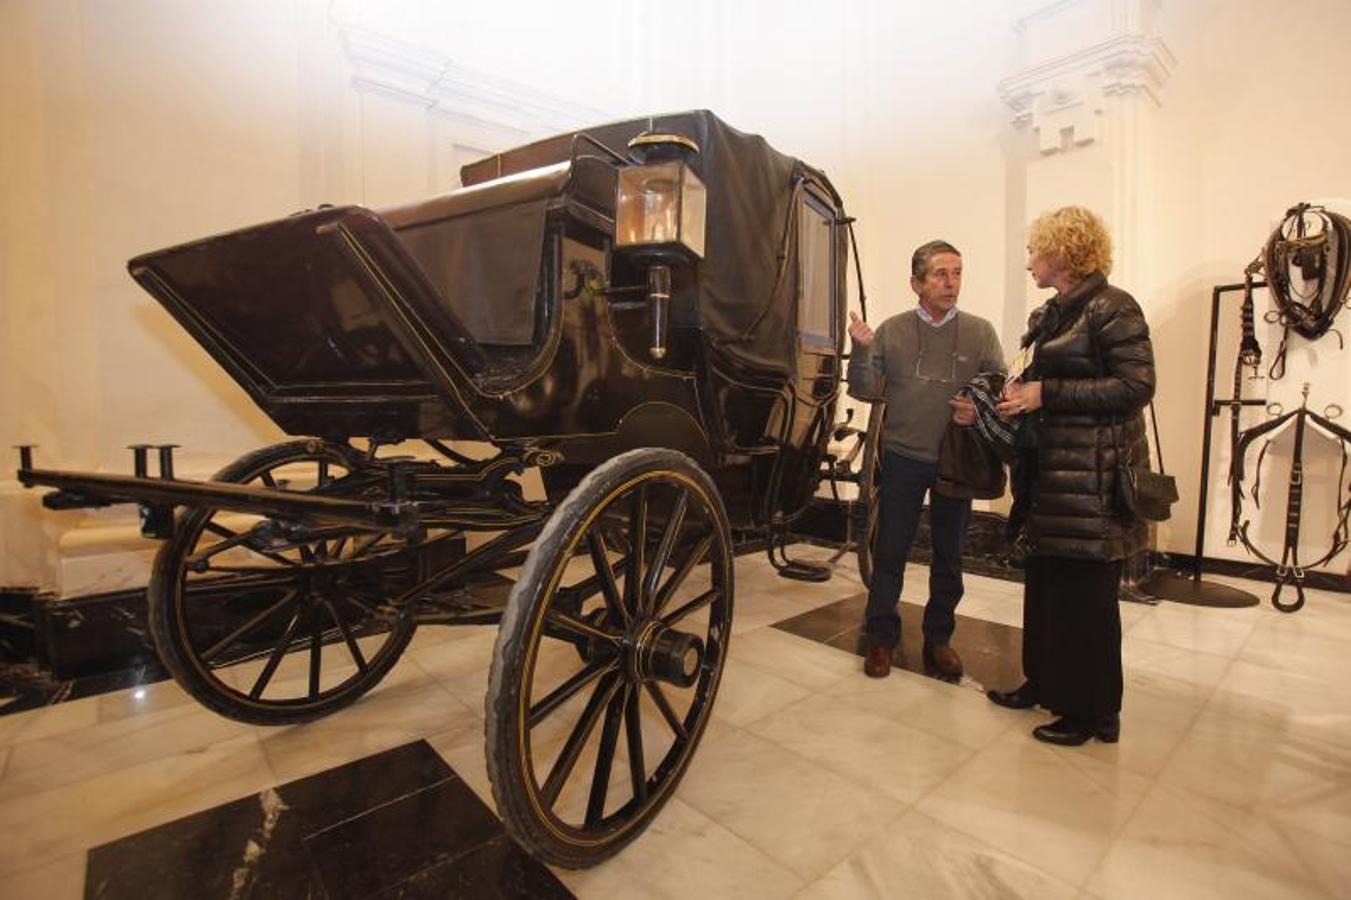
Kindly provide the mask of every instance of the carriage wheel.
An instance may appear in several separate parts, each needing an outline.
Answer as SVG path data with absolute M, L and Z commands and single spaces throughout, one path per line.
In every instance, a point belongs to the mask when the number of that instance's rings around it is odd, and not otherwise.
M 858 485 L 859 501 L 855 506 L 855 516 L 854 529 L 857 536 L 857 555 L 860 578 L 865 586 L 870 586 L 874 555 L 874 549 L 880 521 L 880 502 L 881 472 L 884 449 L 884 423 L 886 406 L 883 401 L 871 404 Z
M 148 589 L 149 623 L 159 656 L 180 686 L 207 707 L 227 717 L 255 724 L 286 724 L 317 718 L 351 703 L 381 680 L 408 644 L 416 625 L 410 613 L 394 611 L 383 602 L 417 574 L 409 548 L 385 532 L 346 526 L 288 535 L 279 524 L 259 516 L 212 509 L 189 509 L 179 516 L 174 535 L 157 554 Z M 357 495 L 371 489 L 371 480 L 360 478 L 360 454 L 348 447 L 317 440 L 300 440 L 267 447 L 246 455 L 218 472 L 213 480 L 291 490 L 322 490 L 333 496 Z
M 590 866 L 610 856 L 639 835 L 674 790 L 691 759 L 707 723 L 725 663 L 733 611 L 733 551 L 726 512 L 710 477 L 685 455 L 671 450 L 639 449 L 618 456 L 590 473 L 561 503 L 542 532 L 508 601 L 495 649 L 487 699 L 487 763 L 497 807 L 512 835 L 541 860 L 571 868 Z

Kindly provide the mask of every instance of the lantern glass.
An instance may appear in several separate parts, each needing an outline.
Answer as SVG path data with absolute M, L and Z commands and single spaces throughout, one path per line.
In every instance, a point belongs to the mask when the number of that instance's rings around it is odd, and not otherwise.
M 681 162 L 669 161 L 655 164 L 628 167 L 619 171 L 616 225 L 616 245 L 622 247 L 680 250 L 698 257 L 703 256 L 706 197 L 706 191 L 700 179 Z

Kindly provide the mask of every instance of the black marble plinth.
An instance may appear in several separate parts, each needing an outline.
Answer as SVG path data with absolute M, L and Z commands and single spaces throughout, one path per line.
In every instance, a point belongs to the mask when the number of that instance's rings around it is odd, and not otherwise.
M 960 684 L 984 691 L 987 687 L 1006 689 L 1022 682 L 1021 657 L 1022 635 L 1019 628 L 959 614 L 951 644 L 963 660 L 964 674 Z M 777 623 L 776 628 L 863 656 L 866 652 L 862 627 L 867 594 L 859 594 Z M 901 641 L 893 652 L 893 663 L 896 667 L 923 674 L 921 621 L 924 608 L 915 604 L 901 603 Z
M 85 898 L 144 900 L 190 898 L 381 898 L 564 898 L 573 896 L 548 868 L 533 859 L 508 836 L 495 815 L 425 741 L 418 741 L 96 847 L 88 856 Z

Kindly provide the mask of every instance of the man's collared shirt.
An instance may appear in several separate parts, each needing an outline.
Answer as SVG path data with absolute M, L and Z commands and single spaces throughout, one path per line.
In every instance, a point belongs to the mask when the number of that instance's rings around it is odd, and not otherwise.
M 948 310 L 941 320 L 935 321 L 931 316 L 928 310 L 921 304 L 917 304 L 916 310 L 918 315 L 921 320 L 936 328 L 940 327 L 950 321 L 956 316 L 958 311 L 955 305 Z

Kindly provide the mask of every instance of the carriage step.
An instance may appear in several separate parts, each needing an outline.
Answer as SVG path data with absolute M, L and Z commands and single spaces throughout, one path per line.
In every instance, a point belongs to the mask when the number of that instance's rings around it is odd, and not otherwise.
M 777 567 L 777 571 L 780 576 L 794 580 L 809 582 L 824 582 L 830 580 L 832 573 L 831 568 L 827 566 L 805 563 L 798 561 L 789 561 Z

